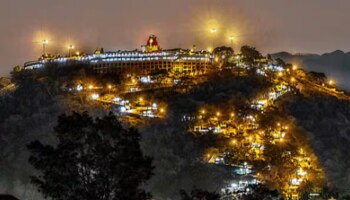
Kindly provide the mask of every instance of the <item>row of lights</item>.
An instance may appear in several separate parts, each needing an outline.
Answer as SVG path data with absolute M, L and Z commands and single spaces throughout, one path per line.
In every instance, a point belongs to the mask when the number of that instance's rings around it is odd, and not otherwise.
M 44 39 L 43 41 L 42 39 L 43 51 L 43 55 L 47 54 L 46 53 L 46 47 L 49 43 L 50 42 L 46 39 Z M 75 46 L 73 44 L 69 44 L 71 45 L 67 45 L 69 46 L 67 47 L 69 51 L 68 54 L 69 52 L 69 58 L 71 55 L 71 51 L 75 49 Z M 79 57 L 80 53 L 78 50 L 76 53 L 77 57 L 78 55 Z

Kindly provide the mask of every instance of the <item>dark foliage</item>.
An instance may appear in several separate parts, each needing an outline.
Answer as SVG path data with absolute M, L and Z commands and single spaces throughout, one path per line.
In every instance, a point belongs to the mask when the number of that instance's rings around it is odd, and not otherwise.
M 18 199 L 11 195 L 4 194 L 0 194 L 0 200 L 18 200 Z
M 45 145 L 38 141 L 33 142 L 28 145 L 28 148 L 32 154 L 29 161 L 37 170 L 41 171 L 40 175 L 32 177 L 32 181 L 44 195 L 53 199 L 62 200 L 68 199 L 105 200 L 138 200 L 147 199 L 151 196 L 139 187 L 152 176 L 152 159 L 144 156 L 139 146 L 140 134 L 136 129 L 132 128 L 127 129 L 122 126 L 112 114 L 101 118 L 94 119 L 85 112 L 83 113 L 73 113 L 71 116 L 63 115 L 59 117 L 58 124 L 55 128 L 55 135 L 58 141 L 57 146 Z
M 249 65 L 251 65 L 255 64 L 256 59 L 260 59 L 262 56 L 260 52 L 258 51 L 253 47 L 245 45 L 241 47 L 241 53 L 243 57 L 243 62 L 244 62 Z
M 283 199 L 276 190 L 271 190 L 269 189 L 265 186 L 261 184 L 258 185 L 249 187 L 250 191 L 249 193 L 242 196 L 242 200 L 278 200 Z
M 195 190 L 192 190 L 191 194 L 186 194 L 188 193 L 184 190 L 181 190 L 180 192 L 181 200 L 218 200 L 220 199 L 220 195 L 218 193 L 212 192 L 207 191 L 198 189 L 193 189 Z

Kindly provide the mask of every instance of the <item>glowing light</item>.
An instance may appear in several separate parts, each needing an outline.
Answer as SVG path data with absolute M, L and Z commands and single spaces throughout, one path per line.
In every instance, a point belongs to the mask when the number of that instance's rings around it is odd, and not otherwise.
M 42 42 L 42 44 L 48 44 L 48 40 L 46 39 L 45 38 Z
M 202 112 L 200 113 L 205 114 L 206 111 L 204 109 L 200 111 Z
M 140 96 L 139 101 L 142 102 L 143 100 L 142 96 L 141 98 Z
M 233 117 L 236 115 L 233 113 L 231 113 L 230 116 Z
M 230 141 L 232 142 L 231 143 L 234 145 L 238 142 L 234 139 Z
M 165 110 L 162 108 L 160 110 L 161 113 L 164 113 Z
M 74 45 L 70 45 L 69 44 L 68 49 L 74 49 L 75 48 Z
M 298 69 L 297 65 L 293 65 L 292 68 L 292 70 L 297 70 Z
M 216 115 L 217 116 L 219 117 L 221 114 L 220 112 L 217 112 Z
M 99 94 L 94 93 L 94 94 L 91 95 L 91 97 L 94 101 L 95 100 L 99 98 Z
M 329 80 L 328 83 L 329 85 L 333 85 L 334 83 L 334 81 L 333 80 Z
M 108 85 L 108 89 L 111 89 L 113 87 L 110 85 Z
M 234 39 L 235 41 L 235 37 L 233 36 L 229 36 L 229 40 L 232 42 Z
M 77 91 L 82 91 L 83 90 L 83 86 L 82 85 L 78 85 L 76 88 Z
M 89 90 L 90 88 L 90 90 L 94 88 L 94 86 L 93 85 L 89 85 L 88 88 Z
M 291 79 L 291 82 L 295 82 L 295 78 L 293 76 Z
M 216 33 L 217 31 L 217 29 L 215 28 L 211 28 L 210 32 L 212 33 Z
M 305 172 L 302 168 L 300 168 L 297 173 L 298 175 L 302 176 L 306 176 L 307 174 L 306 170 Z
M 284 74 L 281 72 L 279 72 L 278 75 L 280 77 Z

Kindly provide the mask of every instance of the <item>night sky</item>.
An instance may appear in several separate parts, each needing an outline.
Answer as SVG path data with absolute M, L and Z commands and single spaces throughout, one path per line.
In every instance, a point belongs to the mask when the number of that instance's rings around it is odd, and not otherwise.
M 207 48 L 213 44 L 217 45 L 230 44 L 228 38 L 231 34 L 237 37 L 235 44 L 236 47 L 246 44 L 255 46 L 264 53 L 281 51 L 317 53 L 321 53 L 340 49 L 344 51 L 350 51 L 350 28 L 349 24 L 350 16 L 350 0 L 344 0 L 80 0 L 0 0 L 0 23 L 1 27 L 0 48 L 0 76 L 7 75 L 14 65 L 21 65 L 26 61 L 36 59 L 42 51 L 41 40 L 49 39 L 48 51 L 53 53 L 57 52 L 63 54 L 68 52 L 67 45 L 73 44 L 80 49 L 91 52 L 97 47 L 103 47 L 108 50 L 127 49 L 137 49 L 144 43 L 149 34 L 156 34 L 162 47 L 167 48 L 181 47 L 188 48 L 194 45 L 201 48 Z M 214 36 L 209 33 L 210 27 L 215 27 L 218 31 Z

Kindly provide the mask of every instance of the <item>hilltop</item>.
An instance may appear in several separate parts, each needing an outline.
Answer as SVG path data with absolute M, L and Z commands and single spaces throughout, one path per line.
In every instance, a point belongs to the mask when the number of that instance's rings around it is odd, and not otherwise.
M 340 50 L 337 50 L 332 52 L 319 55 L 320 54 L 293 54 L 286 52 L 281 52 L 273 54 L 272 55 L 273 58 L 280 58 L 289 63 L 295 63 L 301 66 L 305 67 L 306 70 L 313 71 L 317 71 L 326 73 L 328 77 L 329 76 L 337 80 L 339 85 L 343 88 L 348 89 L 350 88 L 349 73 L 350 75 L 350 52 L 344 52 Z
M 89 111 L 94 116 L 100 116 L 112 111 L 127 126 L 136 126 L 142 134 L 142 147 L 145 153 L 153 157 L 155 164 L 155 173 L 146 187 L 156 198 L 176 198 L 180 189 L 200 188 L 219 191 L 226 189 L 231 193 L 226 195 L 244 195 L 252 185 L 263 184 L 272 190 L 276 189 L 284 197 L 298 197 L 315 193 L 325 196 L 334 191 L 346 194 L 350 184 L 346 176 L 349 166 L 347 149 L 349 145 L 350 97 L 322 73 L 311 72 L 279 59 L 263 56 L 253 47 L 243 46 L 240 54 L 235 54 L 229 47 L 218 47 L 212 53 L 212 67 L 204 74 L 181 74 L 158 72 L 145 75 L 129 74 L 122 75 L 98 74 L 91 70 L 88 65 L 58 66 L 53 63 L 42 69 L 14 70 L 10 81 L 16 87 L 0 97 L 0 127 L 3 131 L 0 136 L 0 170 L 6 173 L 0 174 L 2 190 L 17 194 L 21 197 L 40 198 L 33 187 L 29 184 L 28 176 L 35 173 L 27 163 L 28 153 L 25 146 L 28 142 L 38 139 L 55 145 L 51 134 L 57 118 L 62 113 Z M 248 185 L 240 186 L 248 181 Z

